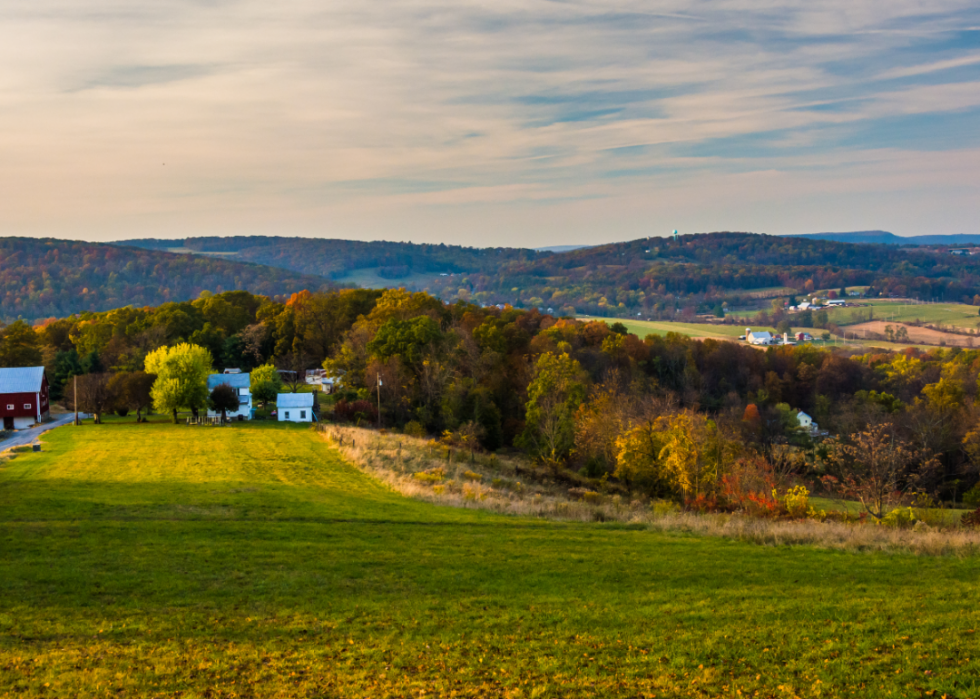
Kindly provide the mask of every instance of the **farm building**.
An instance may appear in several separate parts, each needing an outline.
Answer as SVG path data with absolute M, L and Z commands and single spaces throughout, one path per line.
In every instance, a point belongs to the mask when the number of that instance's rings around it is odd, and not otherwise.
M 240 373 L 209 374 L 207 385 L 209 394 L 217 385 L 228 384 L 238 392 L 240 405 L 238 411 L 227 411 L 227 417 L 231 420 L 251 419 L 253 410 L 250 388 L 250 373 Z M 219 417 L 221 413 L 208 409 L 208 417 Z
M 280 393 L 277 397 L 277 411 L 278 421 L 301 422 L 311 422 L 318 419 L 316 413 L 316 402 L 314 393 Z
M 767 331 L 758 331 L 754 332 L 749 328 L 747 327 L 745 337 L 748 343 L 754 345 L 767 345 L 774 344 L 774 337 Z
M 27 428 L 49 417 L 49 388 L 43 366 L 36 367 L 0 368 L 0 415 L 3 419 L 3 430 Z
M 797 415 L 799 426 L 799 428 L 811 433 L 815 433 L 819 431 L 818 423 L 813 422 L 812 417 L 800 410 Z

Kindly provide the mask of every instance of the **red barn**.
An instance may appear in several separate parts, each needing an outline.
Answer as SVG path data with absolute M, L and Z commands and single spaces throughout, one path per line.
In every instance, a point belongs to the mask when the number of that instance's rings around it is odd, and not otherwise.
M 49 416 L 49 389 L 44 367 L 0 368 L 0 417 L 2 417 L 4 430 L 27 428 Z

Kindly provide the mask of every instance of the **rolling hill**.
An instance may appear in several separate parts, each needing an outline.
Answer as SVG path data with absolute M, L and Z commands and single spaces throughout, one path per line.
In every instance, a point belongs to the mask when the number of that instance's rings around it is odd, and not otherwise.
M 862 244 L 919 246 L 954 246 L 976 244 L 980 244 L 980 234 L 927 235 L 917 236 L 900 236 L 884 231 L 862 231 L 858 232 L 822 233 L 788 235 L 784 237 Z
M 264 295 L 287 294 L 304 289 L 316 289 L 335 285 L 322 277 L 279 268 L 199 256 L 113 245 L 49 239 L 17 238 L 1 238 L 0 243 L 0 318 L 7 321 L 22 317 L 28 320 L 56 316 L 61 317 L 85 311 L 102 311 L 126 305 L 145 306 L 196 298 L 205 289 L 216 292 L 243 288 Z

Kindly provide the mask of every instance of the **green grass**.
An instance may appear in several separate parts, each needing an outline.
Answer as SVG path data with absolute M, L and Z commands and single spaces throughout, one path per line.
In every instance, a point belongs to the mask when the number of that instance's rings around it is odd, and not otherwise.
M 46 435 L 44 452 L 22 454 L 0 466 L 0 696 L 262 696 L 357 697 L 460 696 L 582 697 L 693 696 L 919 696 L 927 691 L 971 698 L 980 695 L 980 612 L 975 602 L 979 560 L 833 552 L 803 547 L 762 547 L 727 540 L 663 534 L 624 525 L 548 523 L 428 505 L 400 497 L 343 462 L 307 427 L 271 423 L 208 428 L 112 421 L 105 426 L 63 427 Z
M 379 276 L 378 272 L 380 268 L 355 269 L 336 280 L 339 282 L 352 283 L 364 288 L 382 289 L 403 287 L 411 289 L 424 289 L 440 278 L 438 273 L 433 272 L 427 273 L 414 273 L 398 279 L 389 279 Z
M 924 323 L 955 326 L 964 328 L 975 329 L 980 320 L 979 307 L 970 305 L 953 303 L 919 304 L 911 304 L 896 301 L 868 299 L 856 301 L 862 304 L 871 306 L 874 310 L 874 320 L 880 320 L 896 322 L 913 322 L 920 321 Z M 867 310 L 855 307 L 830 310 L 830 319 L 840 324 L 843 319 L 849 319 L 852 311 Z

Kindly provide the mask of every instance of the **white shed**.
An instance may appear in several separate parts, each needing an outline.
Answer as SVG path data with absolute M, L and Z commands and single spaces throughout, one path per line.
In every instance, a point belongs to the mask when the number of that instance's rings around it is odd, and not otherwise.
M 315 395 L 311 393 L 279 393 L 276 402 L 278 421 L 297 422 L 311 422 L 317 419 L 315 412 Z

